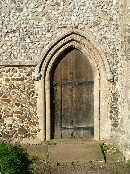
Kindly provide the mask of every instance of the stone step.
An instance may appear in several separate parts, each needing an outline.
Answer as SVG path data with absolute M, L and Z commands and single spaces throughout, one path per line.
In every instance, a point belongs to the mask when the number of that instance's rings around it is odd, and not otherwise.
M 28 153 L 35 155 L 45 156 L 46 157 L 48 153 L 49 159 L 49 161 L 53 162 L 68 163 L 74 162 L 75 163 L 85 164 L 85 163 L 93 161 L 104 162 L 104 158 L 100 148 L 100 144 L 101 142 L 93 140 L 74 139 L 62 139 L 58 140 L 53 140 L 44 142 L 42 145 L 36 145 L 26 146 Z M 107 155 L 107 162 L 111 162 L 122 161 L 123 159 L 123 157 L 121 153 L 114 147 L 113 143 L 110 142 L 110 144 L 108 141 L 107 145 L 109 149 L 110 149 L 108 154 Z
M 102 154 L 100 150 L 96 147 L 95 146 L 91 147 L 92 146 L 88 146 L 85 144 L 59 144 L 55 146 L 50 146 L 48 147 L 49 157 L 50 161 L 67 162 L 78 162 L 83 163 L 89 160 L 91 161 L 94 160 L 102 160 Z
M 67 140 L 66 142 L 64 139 L 63 143 L 60 139 L 60 141 L 56 141 L 58 142 L 57 145 L 53 146 L 49 146 L 48 149 L 49 157 L 50 161 L 55 162 L 53 161 L 64 162 L 69 162 L 82 163 L 82 164 L 86 163 L 90 161 L 100 161 L 100 162 L 104 161 L 104 158 L 100 148 L 100 142 L 98 141 L 76 141 L 78 140 L 74 141 L 75 140 L 69 141 Z M 123 157 L 122 156 L 117 150 L 116 153 L 114 149 L 116 149 L 111 145 L 113 144 L 109 144 L 108 146 L 113 149 L 114 151 L 109 154 L 107 154 L 107 161 L 111 162 L 114 161 L 122 160 Z

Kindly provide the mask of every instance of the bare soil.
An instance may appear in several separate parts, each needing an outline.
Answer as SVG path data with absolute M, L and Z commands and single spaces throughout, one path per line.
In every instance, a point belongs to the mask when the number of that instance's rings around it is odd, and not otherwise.
M 58 163 L 60 162 L 51 163 L 46 159 L 40 158 L 36 158 L 38 159 L 34 161 L 31 167 L 32 174 L 130 174 L 130 165 L 127 164 L 122 162 L 110 163 L 99 162 L 93 161 L 88 162 L 86 165 L 76 164 L 74 162 L 68 163 Z

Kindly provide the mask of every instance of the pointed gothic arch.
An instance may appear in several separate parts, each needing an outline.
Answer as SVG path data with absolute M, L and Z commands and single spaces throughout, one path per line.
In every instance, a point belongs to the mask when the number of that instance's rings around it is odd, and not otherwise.
M 39 133 L 39 138 L 42 140 L 50 140 L 51 138 L 51 109 L 50 105 L 51 101 L 50 96 L 50 79 L 51 71 L 55 62 L 64 51 L 70 47 L 73 47 L 77 49 L 82 52 L 86 56 L 92 67 L 94 75 L 94 130 L 94 138 L 97 139 L 106 138 L 110 137 L 110 121 L 107 115 L 108 115 L 109 101 L 109 96 L 107 102 L 106 99 L 106 95 L 110 96 L 109 95 L 109 87 L 110 89 L 109 81 L 113 79 L 109 64 L 105 58 L 101 49 L 99 49 L 99 46 L 95 46 L 95 43 L 94 43 L 83 34 L 78 31 L 72 31 L 68 32 L 57 38 L 52 42 L 48 48 L 42 51 L 40 59 L 41 61 L 38 66 L 38 70 L 37 70 L 41 75 L 41 79 L 37 82 L 38 90 L 38 97 L 37 108 L 39 119 L 39 125 L 41 130 Z M 106 107 L 106 109 L 105 110 L 101 107 Z

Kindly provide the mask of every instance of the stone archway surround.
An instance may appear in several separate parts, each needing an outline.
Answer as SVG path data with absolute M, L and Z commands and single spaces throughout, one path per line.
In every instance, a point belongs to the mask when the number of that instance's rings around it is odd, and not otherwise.
M 56 40 L 58 41 L 51 45 L 49 49 L 47 50 L 42 59 L 41 65 L 39 67 L 39 71 L 41 74 L 41 79 L 38 81 L 36 83 L 38 95 L 37 106 L 37 113 L 39 117 L 39 125 L 40 131 L 38 135 L 38 137 L 41 141 L 46 140 L 50 140 L 51 138 L 51 107 L 50 102 L 51 104 L 50 91 L 50 79 L 51 71 L 55 62 L 63 51 L 69 47 L 73 47 L 85 54 L 91 65 L 93 70 L 94 76 L 94 139 L 97 139 L 95 140 L 110 138 L 111 130 L 111 125 L 110 121 L 108 117 L 109 105 L 109 96 L 107 100 L 106 99 L 106 95 L 110 96 L 110 82 L 107 80 L 112 80 L 112 75 L 109 66 L 108 62 L 104 61 L 100 53 L 89 40 L 84 36 L 76 32 L 71 32 Z

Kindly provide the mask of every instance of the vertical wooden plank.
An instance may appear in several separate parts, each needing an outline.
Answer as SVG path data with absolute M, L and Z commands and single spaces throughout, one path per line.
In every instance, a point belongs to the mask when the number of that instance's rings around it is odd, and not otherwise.
M 62 84 L 62 104 L 61 102 L 62 108 L 62 129 L 66 127 L 67 126 L 68 126 L 69 121 L 69 117 L 68 117 L 70 114 L 70 104 L 71 100 L 70 102 L 69 90 L 67 85 Z M 69 62 L 68 58 L 69 58 L 68 54 L 63 58 L 62 63 L 62 77 L 61 82 L 62 80 L 64 84 L 64 81 L 68 80 L 69 74 Z M 68 138 L 69 136 L 69 134 L 65 131 L 67 130 L 62 130 L 62 138 Z
M 54 138 L 61 138 L 61 113 L 62 115 L 61 110 L 61 99 L 62 101 L 61 94 L 61 86 L 60 82 L 62 77 L 61 78 L 61 73 L 62 67 L 60 63 L 57 66 L 56 70 L 54 74 L 53 84 L 54 86 L 54 96 L 53 100 L 54 108 Z

